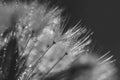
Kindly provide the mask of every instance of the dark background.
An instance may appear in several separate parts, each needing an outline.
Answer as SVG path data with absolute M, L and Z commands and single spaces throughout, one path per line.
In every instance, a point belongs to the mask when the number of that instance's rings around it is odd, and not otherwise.
M 63 0 L 64 4 L 68 5 L 67 6 L 68 11 L 70 11 L 72 15 L 73 16 L 78 19 L 82 19 L 85 20 L 85 24 L 89 25 L 88 27 L 92 28 L 94 30 L 95 36 L 97 40 L 100 44 L 100 45 L 105 47 L 109 49 L 120 49 L 120 35 L 119 37 L 120 31 L 120 21 L 119 23 L 120 17 L 120 8 L 119 1 L 113 0 Z
M 69 14 L 70 12 L 70 18 L 72 15 L 72 18 L 70 19 L 72 23 L 79 21 L 81 18 L 83 22 L 83 23 L 94 32 L 94 37 L 97 42 L 97 44 L 103 48 L 107 51 L 112 50 L 113 54 L 117 56 L 115 57 L 119 59 L 120 53 L 120 21 L 119 23 L 120 17 L 120 7 L 119 0 L 118 1 L 116 0 L 58 0 L 67 11 Z
M 113 54 L 115 59 L 117 59 L 117 61 L 116 61 L 119 68 L 120 70 L 120 61 L 119 63 L 120 57 L 120 4 L 119 0 L 118 1 L 116 0 L 58 0 L 67 11 L 70 15 L 71 19 L 70 17 L 70 22 L 71 24 L 80 20 L 81 18 L 83 22 L 83 24 L 84 24 L 94 32 L 94 34 L 93 36 L 96 42 L 95 45 L 97 44 L 98 45 L 103 48 L 104 51 L 108 51 L 111 50 L 111 53 L 109 54 Z

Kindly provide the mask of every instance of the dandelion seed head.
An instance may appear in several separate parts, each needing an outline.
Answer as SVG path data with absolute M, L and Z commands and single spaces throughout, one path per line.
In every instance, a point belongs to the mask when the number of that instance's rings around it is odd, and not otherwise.
M 116 72 L 116 70 L 113 64 L 114 63 L 111 63 L 113 56 L 107 56 L 108 53 L 98 58 L 98 55 L 96 55 L 87 48 L 92 42 L 91 35 L 92 37 L 93 32 L 86 28 L 81 26 L 81 23 L 79 22 L 72 28 L 70 28 L 64 32 L 63 31 L 64 29 L 62 25 L 63 18 L 62 14 L 61 16 L 63 10 L 58 7 L 50 8 L 48 10 L 48 5 L 46 4 L 39 4 L 35 2 L 28 4 L 18 3 L 6 4 L 1 6 L 0 8 L 0 19 L 4 18 L 1 15 L 8 15 L 3 19 L 5 19 L 4 23 L 10 24 L 11 19 L 11 15 L 12 17 L 15 13 L 17 18 L 16 20 L 16 24 L 14 27 L 16 28 L 15 35 L 14 35 L 16 38 L 18 43 L 19 50 L 20 55 L 19 53 L 20 58 L 18 59 L 18 71 L 19 77 L 18 75 L 17 80 L 31 80 L 29 79 L 34 80 L 34 78 L 42 80 L 47 80 L 47 78 L 52 77 L 49 75 L 55 75 L 59 74 L 58 78 L 62 78 L 60 73 L 62 73 L 63 78 L 68 78 L 64 80 L 66 80 L 70 79 L 67 77 L 73 76 L 71 78 L 75 76 L 76 77 L 72 80 L 78 79 L 77 80 L 106 80 L 115 80 L 110 78 L 113 77 Z M 6 39 L 8 40 L 12 33 L 10 33 Z M 78 75 L 71 74 L 71 72 L 73 72 Z M 35 77 L 39 74 L 40 74 L 39 77 Z M 2 23 L 2 20 L 0 20 L 0 24 Z M 76 65 L 80 67 L 76 68 Z M 21 67 L 25 67 L 24 69 Z M 19 64 L 20 61 L 21 64 Z M 61 80 L 63 79 L 58 79 Z

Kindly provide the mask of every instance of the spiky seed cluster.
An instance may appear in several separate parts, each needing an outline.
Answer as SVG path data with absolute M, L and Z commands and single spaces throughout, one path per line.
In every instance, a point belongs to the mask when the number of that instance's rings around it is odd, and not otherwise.
M 58 9 L 58 7 L 54 8 L 48 9 L 46 5 L 40 5 L 36 3 L 32 3 L 28 5 L 19 3 L 14 5 L 5 6 L 6 10 L 10 6 L 12 6 L 11 10 L 11 14 L 7 14 L 9 15 L 13 14 L 17 15 L 17 21 L 16 26 L 15 26 L 17 30 L 16 33 L 16 37 L 18 41 L 19 45 L 19 52 L 20 57 L 18 61 L 18 66 L 21 66 L 19 63 L 20 60 L 22 64 L 25 64 L 18 68 L 20 73 L 17 74 L 20 74 L 17 79 L 20 80 L 29 80 L 39 79 L 41 80 L 50 75 L 56 73 L 63 71 L 70 68 L 71 66 L 75 64 L 80 65 L 92 65 L 92 69 L 87 71 L 86 70 L 82 72 L 83 74 L 76 77 L 74 80 L 84 80 L 110 80 L 111 76 L 114 75 L 115 70 L 114 67 L 110 61 L 110 57 L 105 59 L 105 60 L 98 58 L 89 53 L 88 49 L 84 48 L 87 46 L 91 43 L 90 37 L 92 33 L 87 34 L 88 30 L 85 28 L 80 28 L 82 27 L 78 25 L 81 23 L 76 24 L 73 28 L 69 29 L 64 33 L 63 32 L 63 27 L 61 23 L 62 22 L 61 9 Z M 89 74 L 90 78 L 86 78 Z M 24 56 L 25 58 L 26 59 L 22 60 Z M 25 65 L 25 69 L 21 69 L 24 67 Z M 84 36 L 81 38 L 79 37 Z M 107 60 L 106 61 L 106 62 L 103 61 Z

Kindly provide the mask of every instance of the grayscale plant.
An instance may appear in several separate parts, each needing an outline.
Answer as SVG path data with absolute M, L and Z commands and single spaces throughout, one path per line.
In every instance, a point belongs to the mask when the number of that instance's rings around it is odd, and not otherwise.
M 50 8 L 49 3 L 39 3 L 36 1 L 29 3 L 30 4 L 20 2 L 18 1 L 19 2 L 5 3 L 0 2 L 0 34 L 1 32 L 0 41 L 0 80 L 117 80 L 117 69 L 115 65 L 113 58 L 113 54 L 112 56 L 108 56 L 109 52 L 101 56 L 91 50 L 90 46 L 89 46 L 92 42 L 91 35 L 92 37 L 93 32 L 86 28 L 81 25 L 81 22 L 79 22 L 71 28 L 70 28 L 65 31 L 66 26 L 66 22 L 67 20 L 62 15 L 62 13 L 63 9 L 58 6 L 51 7 Z

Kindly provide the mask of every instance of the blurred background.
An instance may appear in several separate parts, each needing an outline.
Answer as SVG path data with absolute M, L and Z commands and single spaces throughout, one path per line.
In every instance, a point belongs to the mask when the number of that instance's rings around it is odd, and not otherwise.
M 115 50 L 118 49 L 120 50 L 120 21 L 119 23 L 120 17 L 120 6 L 118 1 L 116 0 L 62 0 L 63 4 L 67 5 L 67 9 L 75 19 L 81 19 L 85 22 L 83 23 L 89 26 L 88 27 L 92 28 L 94 31 L 96 39 L 100 44 L 100 45 L 105 47 L 106 48 Z
M 63 8 L 64 6 L 65 8 L 69 14 L 71 18 L 70 17 L 70 22 L 71 24 L 75 23 L 74 24 L 78 22 L 78 21 L 82 19 L 82 23 L 92 30 L 94 32 L 93 39 L 94 39 L 96 43 L 95 45 L 98 45 L 106 52 L 110 50 L 111 50 L 111 54 L 113 54 L 115 59 L 117 59 L 117 65 L 119 68 L 120 70 L 120 7 L 119 0 L 56 0 L 61 4 L 62 4 Z

